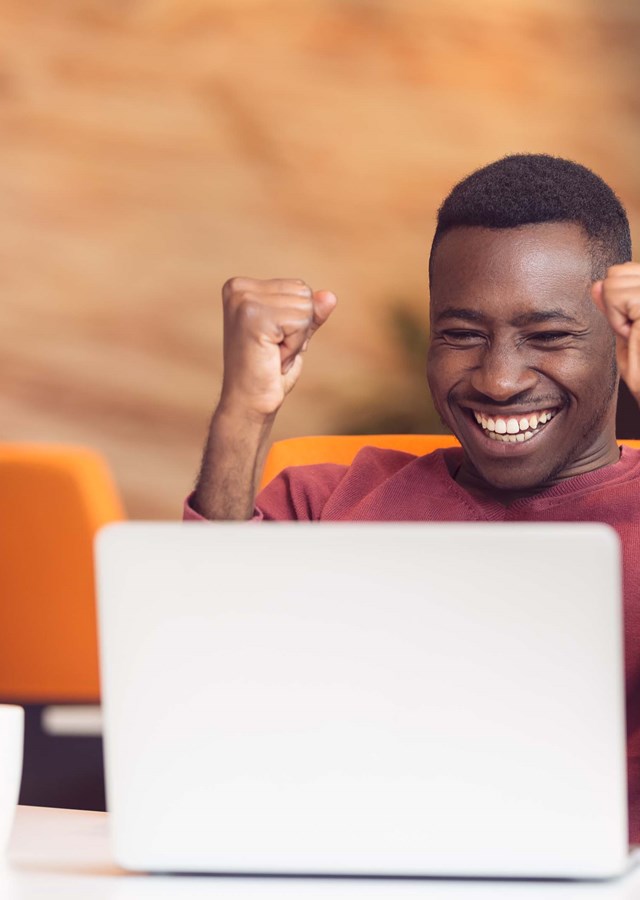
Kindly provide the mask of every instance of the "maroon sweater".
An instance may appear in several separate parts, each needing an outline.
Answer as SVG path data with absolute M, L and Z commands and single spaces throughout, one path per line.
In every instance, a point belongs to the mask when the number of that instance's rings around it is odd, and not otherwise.
M 350 466 L 323 464 L 286 469 L 263 490 L 257 500 L 255 520 L 387 521 L 473 521 L 499 522 L 522 521 L 587 521 L 604 522 L 614 527 L 620 536 L 623 550 L 623 566 L 627 711 L 630 838 L 633 843 L 640 843 L 640 451 L 624 447 L 618 463 L 569 479 L 533 496 L 517 500 L 508 506 L 472 495 L 456 483 L 451 474 L 457 470 L 462 458 L 460 448 L 444 449 L 419 458 L 403 452 L 368 447 L 360 451 Z M 200 519 L 187 503 L 184 518 Z

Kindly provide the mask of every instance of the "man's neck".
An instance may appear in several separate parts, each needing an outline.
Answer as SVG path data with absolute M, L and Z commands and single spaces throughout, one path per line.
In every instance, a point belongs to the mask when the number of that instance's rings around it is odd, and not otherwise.
M 517 500 L 534 496 L 556 485 L 581 475 L 607 467 L 619 462 L 621 451 L 616 443 L 607 453 L 592 464 L 577 465 L 569 468 L 559 475 L 553 476 L 543 483 L 538 485 L 514 489 L 497 487 L 485 481 L 465 457 L 457 471 L 452 474 L 457 484 L 474 496 L 482 500 L 489 500 L 507 507 Z

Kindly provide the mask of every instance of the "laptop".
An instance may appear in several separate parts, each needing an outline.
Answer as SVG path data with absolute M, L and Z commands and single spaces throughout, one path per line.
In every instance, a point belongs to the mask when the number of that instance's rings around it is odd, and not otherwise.
M 251 523 L 127 523 L 108 524 L 98 535 L 96 544 L 107 798 L 115 860 L 126 869 L 155 872 L 602 879 L 620 874 L 628 865 L 628 850 L 620 546 L 614 530 L 599 524 Z

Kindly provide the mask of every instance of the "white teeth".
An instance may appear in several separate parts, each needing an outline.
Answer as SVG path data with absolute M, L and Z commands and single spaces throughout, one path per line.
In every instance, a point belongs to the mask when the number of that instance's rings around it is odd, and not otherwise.
M 519 430 L 519 423 L 517 419 L 512 417 L 508 419 L 507 424 L 507 433 L 513 435 L 517 434 Z
M 531 431 L 524 433 L 519 433 L 516 435 L 507 434 L 501 435 L 494 432 L 487 432 L 487 436 L 492 440 L 504 443 L 517 443 L 523 442 L 534 436 Z
M 519 418 L 513 417 L 505 418 L 499 417 L 493 418 L 483 413 L 474 411 L 474 417 L 479 425 L 489 437 L 499 436 L 501 440 L 511 442 L 521 442 L 530 438 L 538 427 L 545 424 L 553 418 L 555 411 L 546 411 L 539 413 L 533 413 Z

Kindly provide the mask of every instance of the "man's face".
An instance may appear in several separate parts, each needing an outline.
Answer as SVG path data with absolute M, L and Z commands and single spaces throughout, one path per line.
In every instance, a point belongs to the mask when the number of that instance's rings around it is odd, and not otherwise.
M 434 402 L 444 422 L 459 439 L 466 453 L 460 480 L 512 493 L 527 493 L 610 462 L 615 448 L 615 401 L 617 384 L 612 336 L 605 319 L 591 301 L 592 261 L 584 234 L 578 226 L 568 223 L 549 223 L 510 229 L 459 228 L 446 234 L 434 253 L 431 286 L 431 343 L 428 358 L 428 379 Z

